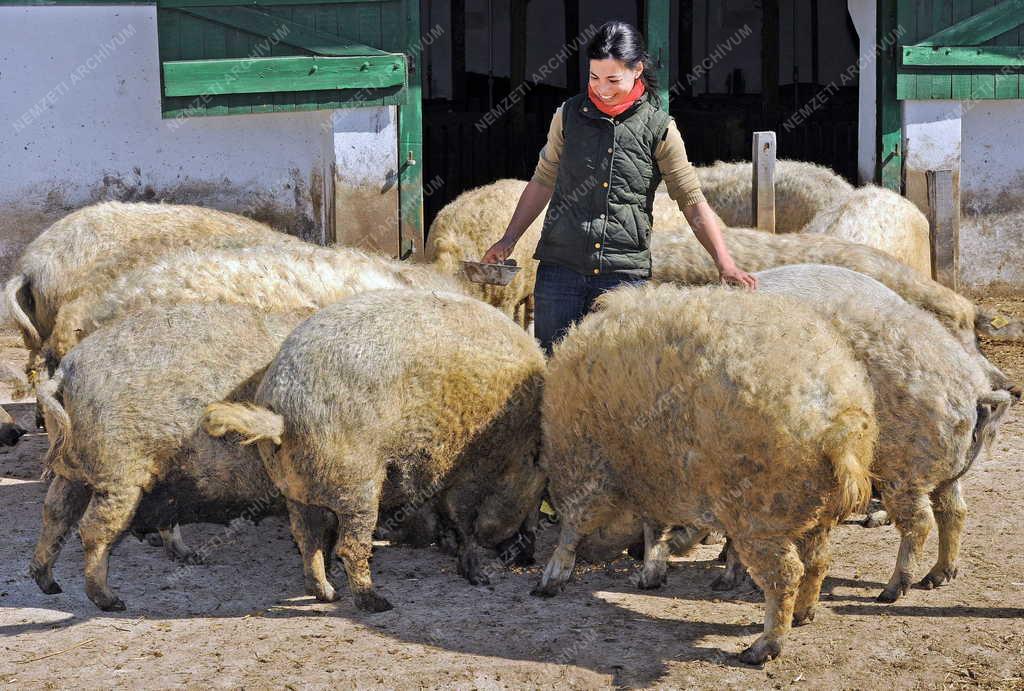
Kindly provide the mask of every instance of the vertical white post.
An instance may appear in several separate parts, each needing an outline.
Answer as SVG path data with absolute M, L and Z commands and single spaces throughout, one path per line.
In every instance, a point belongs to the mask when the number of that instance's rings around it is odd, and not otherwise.
M 776 132 L 771 131 L 754 132 L 752 152 L 753 169 L 752 202 L 752 217 L 755 227 L 766 232 L 774 233 L 776 228 L 775 203 Z

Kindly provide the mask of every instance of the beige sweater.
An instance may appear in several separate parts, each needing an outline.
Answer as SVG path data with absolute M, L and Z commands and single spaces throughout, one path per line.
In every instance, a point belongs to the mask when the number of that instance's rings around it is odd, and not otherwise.
M 655 149 L 656 160 L 670 197 L 682 209 L 705 200 L 693 165 L 688 161 L 684 145 L 674 119 L 670 119 L 665 136 Z M 531 181 L 536 182 L 550 188 L 554 188 L 560 158 L 564 142 L 562 134 L 562 109 L 560 105 L 555 112 L 550 125 L 546 143 L 540 153 L 538 163 Z

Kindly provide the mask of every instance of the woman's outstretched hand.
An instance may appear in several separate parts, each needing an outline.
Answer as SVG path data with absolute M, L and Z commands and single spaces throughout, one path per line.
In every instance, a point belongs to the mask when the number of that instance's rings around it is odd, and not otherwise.
M 507 239 L 503 237 L 495 243 L 486 251 L 481 259 L 481 263 L 501 263 L 511 254 L 515 246 L 515 242 Z
M 751 290 L 756 290 L 757 286 L 757 278 L 739 269 L 734 265 L 730 265 L 720 269 L 720 280 L 723 284 L 739 286 Z

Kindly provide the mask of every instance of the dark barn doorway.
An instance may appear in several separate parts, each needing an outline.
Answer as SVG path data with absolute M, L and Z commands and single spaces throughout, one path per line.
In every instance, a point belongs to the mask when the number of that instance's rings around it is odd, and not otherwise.
M 670 111 L 681 129 L 691 159 L 699 166 L 719 160 L 749 160 L 753 130 L 769 129 L 778 132 L 779 156 L 825 164 L 855 183 L 857 172 L 857 74 L 847 69 L 858 60 L 858 40 L 844 3 L 812 0 L 670 0 L 669 55 Z M 432 0 L 421 4 L 421 23 L 424 35 L 438 25 L 444 34 L 425 48 L 422 56 L 425 217 L 427 228 L 440 209 L 463 191 L 505 177 L 530 178 L 553 111 L 563 101 L 587 86 L 587 64 L 575 47 L 586 44 L 587 30 L 615 17 L 642 27 L 647 0 Z

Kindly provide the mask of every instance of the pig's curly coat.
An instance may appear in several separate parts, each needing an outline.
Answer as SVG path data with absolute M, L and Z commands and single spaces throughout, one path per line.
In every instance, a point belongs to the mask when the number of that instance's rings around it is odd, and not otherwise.
M 376 612 L 391 606 L 374 591 L 367 562 L 379 509 L 433 501 L 458 534 L 460 571 L 473 583 L 487 581 L 476 551 L 475 534 L 486 534 L 492 541 L 508 538 L 539 504 L 544 479 L 536 465 L 544 358 L 535 340 L 497 309 L 459 294 L 408 290 L 366 292 L 327 306 L 290 334 L 262 380 L 252 407 L 226 402 L 208 406 L 203 428 L 218 437 L 232 431 L 257 444 L 270 477 L 288 499 L 293 531 L 302 551 L 307 588 L 323 601 L 337 598 L 323 572 L 323 554 L 328 548 L 319 531 L 325 509 L 339 518 L 337 552 L 345 564 L 349 587 L 359 607 Z
M 121 276 L 111 285 L 88 289 L 59 310 L 49 345 L 58 360 L 88 334 L 131 313 L 161 305 L 167 306 L 187 302 L 214 302 L 249 305 L 266 311 L 315 310 L 358 292 L 405 287 L 459 291 L 458 283 L 430 267 L 403 262 L 351 248 L 298 244 L 283 246 L 261 246 L 239 249 L 187 250 L 166 255 L 148 265 Z
M 234 248 L 268 244 L 302 244 L 302 240 L 276 231 L 266 225 L 240 215 L 194 206 L 165 204 L 106 202 L 82 208 L 55 222 L 25 247 L 3 291 L 9 315 L 18 328 L 29 351 L 28 372 L 37 369 L 37 357 L 51 333 L 60 308 L 86 290 L 102 292 L 122 274 L 149 263 L 161 255 L 184 248 Z
M 826 167 L 810 163 L 783 159 L 777 162 L 775 183 L 776 199 L 776 233 L 800 233 L 816 214 L 840 202 L 853 192 L 853 187 L 840 176 Z M 713 165 L 696 169 L 706 199 L 728 227 L 752 227 L 752 164 L 748 162 L 725 163 L 717 161 Z
M 914 269 L 924 278 L 931 279 L 930 233 L 928 220 L 912 201 L 886 188 L 870 185 L 856 189 L 842 201 L 819 212 L 803 229 L 802 233 L 819 234 L 859 243 L 881 250 Z
M 570 574 L 578 540 L 626 510 L 636 511 L 647 522 L 661 526 L 704 523 L 722 526 L 731 535 L 769 599 L 764 635 L 744 656 L 758 662 L 778 654 L 795 609 L 797 621 L 809 620 L 827 564 L 828 533 L 839 519 L 867 502 L 870 492 L 870 465 L 877 433 L 870 382 L 841 336 L 810 309 L 790 299 L 715 287 L 685 289 L 663 285 L 619 288 L 599 298 L 596 311 L 578 323 L 556 347 L 549 365 L 542 410 L 543 428 L 542 467 L 549 476 L 549 492 L 562 519 L 560 544 L 547 567 L 538 594 L 553 594 Z

